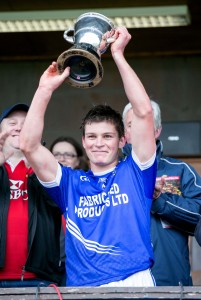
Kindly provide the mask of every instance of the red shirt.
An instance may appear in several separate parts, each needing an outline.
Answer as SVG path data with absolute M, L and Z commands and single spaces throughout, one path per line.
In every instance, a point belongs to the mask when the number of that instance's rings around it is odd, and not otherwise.
M 14 169 L 12 167 L 9 163 L 5 163 L 5 165 L 8 175 L 10 183 L 10 204 L 8 213 L 7 226 L 6 251 L 5 265 L 3 269 L 0 270 L 0 279 L 21 279 L 23 272 L 23 268 L 26 262 L 28 254 L 28 204 L 27 181 L 28 175 L 33 172 L 31 168 L 27 168 L 24 161 L 22 159 Z M 24 279 L 30 278 L 34 278 L 37 276 L 35 274 L 25 271 L 24 274 Z

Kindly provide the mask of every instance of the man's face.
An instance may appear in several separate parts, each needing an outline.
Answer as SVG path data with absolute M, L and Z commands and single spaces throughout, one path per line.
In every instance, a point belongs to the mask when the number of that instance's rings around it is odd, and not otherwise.
M 127 143 L 131 144 L 132 143 L 131 138 L 131 125 L 133 117 L 133 109 L 130 109 L 127 113 L 125 120 L 125 125 L 124 123 L 125 129 L 125 136 Z M 159 136 L 160 136 L 162 128 L 161 126 L 159 129 L 155 129 L 154 133 L 155 137 L 156 140 Z
M 5 142 L 4 149 L 10 148 L 19 149 L 19 139 L 20 133 L 24 123 L 26 116 L 27 113 L 23 111 L 13 111 L 8 117 L 3 119 L 0 126 L 2 132 L 6 131 L 10 133 Z
M 123 147 L 125 143 L 125 138 L 123 137 L 120 139 L 117 131 L 114 124 L 105 121 L 97 123 L 86 124 L 85 129 L 85 135 L 82 140 L 83 142 L 83 146 L 90 161 L 92 171 L 97 172 L 107 170 L 113 167 L 117 164 L 118 158 L 118 149 Z
M 127 143 L 131 143 L 131 125 L 133 117 L 133 109 L 130 109 L 127 113 L 125 120 L 125 135 Z

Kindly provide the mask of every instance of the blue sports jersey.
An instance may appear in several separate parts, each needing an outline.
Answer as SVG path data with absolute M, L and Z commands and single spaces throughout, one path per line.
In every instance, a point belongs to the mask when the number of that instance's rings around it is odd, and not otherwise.
M 67 281 L 67 286 L 97 286 L 115 281 L 122 280 L 135 273 L 150 268 L 153 264 L 153 254 L 150 236 L 150 211 L 156 175 L 156 163 L 145 170 L 140 170 L 131 155 L 123 161 L 119 162 L 114 170 L 102 176 L 95 176 L 92 171 L 86 172 L 79 170 L 73 170 L 67 167 L 61 167 L 62 174 L 60 182 L 55 186 L 47 188 L 48 192 L 61 209 L 65 216 L 67 225 L 66 236 L 66 251 L 67 257 L 66 261 Z

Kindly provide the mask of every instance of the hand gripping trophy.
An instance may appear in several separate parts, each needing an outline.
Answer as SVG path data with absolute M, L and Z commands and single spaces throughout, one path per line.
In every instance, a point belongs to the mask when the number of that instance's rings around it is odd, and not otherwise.
M 89 12 L 79 16 L 75 23 L 74 28 L 69 29 L 64 32 L 64 36 L 65 40 L 74 45 L 71 48 L 64 52 L 59 56 L 57 60 L 58 72 L 62 73 L 67 66 L 70 66 L 70 74 L 66 81 L 69 84 L 74 87 L 81 88 L 90 88 L 95 86 L 102 80 L 104 71 L 101 62 L 101 56 L 107 49 L 110 43 L 114 41 L 114 38 L 112 36 L 114 33 L 114 24 L 108 18 L 101 14 L 93 12 Z M 108 31 L 107 38 L 104 36 Z

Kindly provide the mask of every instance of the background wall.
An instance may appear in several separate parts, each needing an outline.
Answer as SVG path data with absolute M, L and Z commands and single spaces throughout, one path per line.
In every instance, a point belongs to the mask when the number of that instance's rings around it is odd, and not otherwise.
M 160 103 L 163 121 L 201 121 L 201 55 L 183 56 L 168 56 L 128 57 L 128 61 L 135 70 L 142 81 L 150 97 Z M 66 135 L 71 135 L 79 140 L 81 136 L 79 127 L 81 123 L 82 118 L 92 105 L 102 103 L 107 103 L 121 112 L 127 102 L 120 76 L 112 59 L 102 55 L 102 62 L 104 69 L 104 76 L 102 82 L 96 87 L 89 89 L 80 89 L 74 88 L 65 83 L 54 93 L 46 114 L 44 137 L 48 147 L 52 140 L 61 134 Z M 46 60 L 44 61 L 14 61 L 0 62 L 0 111 L 9 106 L 15 103 L 20 102 L 30 103 L 38 84 L 40 76 L 52 61 Z

